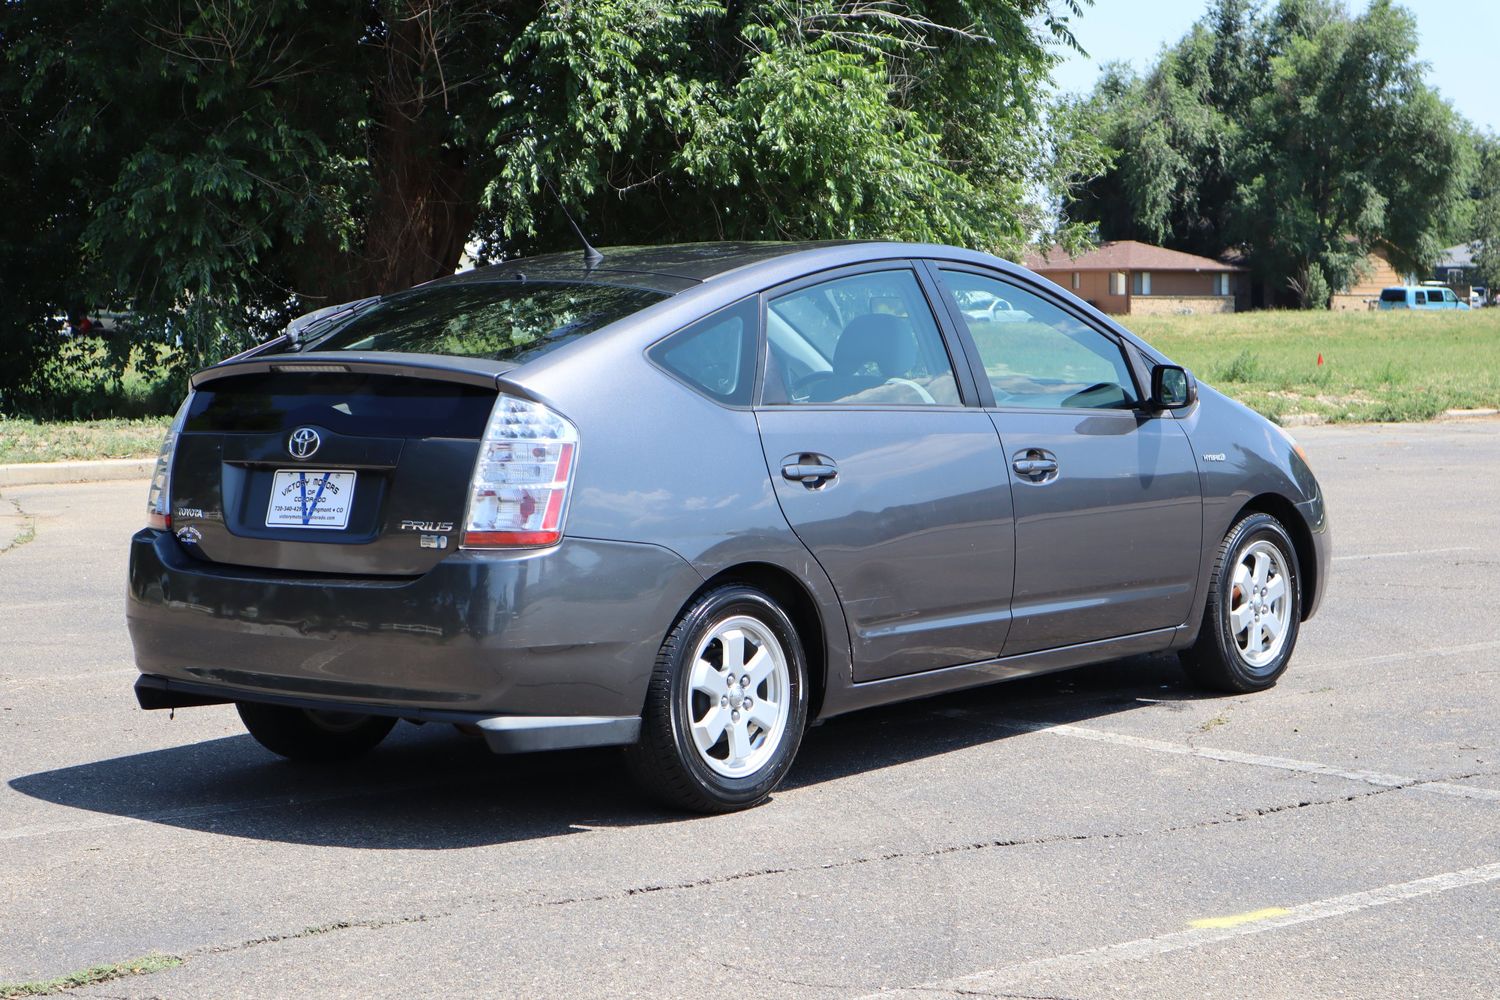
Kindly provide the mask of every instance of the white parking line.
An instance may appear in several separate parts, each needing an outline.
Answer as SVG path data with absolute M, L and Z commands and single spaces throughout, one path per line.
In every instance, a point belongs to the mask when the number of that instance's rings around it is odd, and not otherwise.
M 930 1000 L 934 993 L 1000 995 L 1002 989 L 1046 976 L 1062 976 L 1123 961 L 1137 961 L 1191 948 L 1197 948 L 1243 936 L 1262 933 L 1343 916 L 1436 893 L 1500 881 L 1500 862 L 1297 905 L 1284 911 L 1269 909 L 1260 912 L 1273 915 L 1261 916 L 1229 926 L 1202 926 L 1031 961 L 1024 961 L 945 980 L 875 992 L 859 999 L 924 996 Z
M 1422 555 L 1430 555 L 1455 552 L 1475 551 L 1474 547 L 1464 546 L 1457 547 L 1433 548 L 1362 554 L 1347 554 L 1334 556 L 1332 561 L 1338 562 L 1343 561 L 1404 557 Z
M 1490 640 L 1453 646 L 1439 647 L 1394 653 L 1372 655 L 1363 657 L 1343 658 L 1333 661 L 1308 663 L 1310 667 L 1366 665 L 1387 662 L 1413 661 L 1418 659 L 1457 655 L 1500 649 L 1500 640 Z
M 1500 801 L 1500 790 L 1436 781 L 1366 770 L 1347 769 L 1319 763 L 1272 756 L 1200 747 L 1071 725 L 1002 718 L 989 718 L 980 713 L 963 709 L 947 709 L 939 714 L 1010 731 L 1040 733 L 1125 746 L 1146 751 L 1342 778 L 1379 787 L 1403 788 L 1477 800 Z

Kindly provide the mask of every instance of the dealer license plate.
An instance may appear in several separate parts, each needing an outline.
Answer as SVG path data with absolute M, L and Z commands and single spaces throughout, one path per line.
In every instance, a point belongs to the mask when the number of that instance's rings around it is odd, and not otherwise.
M 346 528 L 353 502 L 356 473 L 351 471 L 329 471 L 305 469 L 284 469 L 275 471 L 266 525 L 324 529 L 341 529 Z

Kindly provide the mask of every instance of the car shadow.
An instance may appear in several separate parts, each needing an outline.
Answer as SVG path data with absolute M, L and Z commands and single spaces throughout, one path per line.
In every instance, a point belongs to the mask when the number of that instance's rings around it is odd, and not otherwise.
M 289 764 L 272 756 L 244 734 L 46 771 L 11 779 L 10 788 L 40 800 L 108 816 L 252 839 L 312 845 L 391 850 L 445 850 L 561 836 L 593 828 L 691 821 L 698 818 L 654 806 L 634 791 L 617 748 L 496 757 L 481 742 L 443 726 L 400 726 L 377 750 L 355 762 L 317 766 Z M 1154 703 L 1202 698 L 1187 684 L 1174 657 L 1152 656 L 1114 662 L 841 716 L 811 730 L 784 788 L 808 787 L 981 744 L 1001 742 L 1015 734 L 988 723 L 990 719 L 1065 724 L 1133 710 Z

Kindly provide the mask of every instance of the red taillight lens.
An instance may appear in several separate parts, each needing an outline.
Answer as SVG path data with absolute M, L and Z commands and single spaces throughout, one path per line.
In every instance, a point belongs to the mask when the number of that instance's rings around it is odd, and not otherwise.
M 577 430 L 569 421 L 540 403 L 503 394 L 498 397 L 480 447 L 473 476 L 461 546 L 468 548 L 530 547 L 552 545 L 560 541 L 578 443 Z
M 191 393 L 181 406 L 164 438 L 157 457 L 149 489 L 146 521 L 147 527 L 162 530 L 170 530 L 171 525 L 170 506 L 170 475 L 177 439 L 184 423 L 192 398 Z

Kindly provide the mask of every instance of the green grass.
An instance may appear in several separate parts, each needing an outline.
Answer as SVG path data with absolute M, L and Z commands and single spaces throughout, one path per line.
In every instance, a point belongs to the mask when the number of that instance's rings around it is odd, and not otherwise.
M 0 1000 L 15 1000 L 26 997 L 44 996 L 136 975 L 145 975 L 174 968 L 183 964 L 183 958 L 169 955 L 153 954 L 126 962 L 94 966 L 84 970 L 48 980 L 17 983 L 0 983 Z
M 68 422 L 41 422 L 0 417 L 0 464 L 46 462 L 116 458 L 150 458 L 157 454 L 171 418 L 112 419 Z
M 1500 408 L 1500 308 L 1456 313 L 1376 312 L 1348 313 L 1264 311 L 1223 316 L 1161 316 L 1123 317 L 1125 325 L 1217 389 L 1280 421 L 1294 414 L 1312 414 L 1329 421 L 1420 421 L 1439 416 L 1447 409 Z

